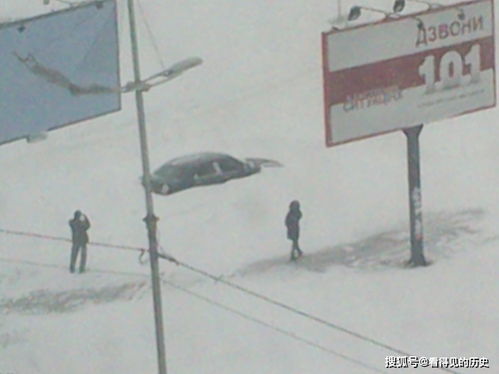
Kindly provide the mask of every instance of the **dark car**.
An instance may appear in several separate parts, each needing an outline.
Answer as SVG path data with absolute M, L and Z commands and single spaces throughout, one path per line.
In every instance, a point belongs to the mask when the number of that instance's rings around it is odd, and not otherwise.
M 166 195 L 192 187 L 206 185 L 223 183 L 231 179 L 245 177 L 257 173 L 261 170 L 261 165 L 264 160 L 256 159 L 250 159 L 243 161 L 237 159 L 229 155 L 220 153 L 199 153 L 191 155 L 180 157 L 167 162 L 154 172 L 151 177 L 151 184 L 153 192 Z

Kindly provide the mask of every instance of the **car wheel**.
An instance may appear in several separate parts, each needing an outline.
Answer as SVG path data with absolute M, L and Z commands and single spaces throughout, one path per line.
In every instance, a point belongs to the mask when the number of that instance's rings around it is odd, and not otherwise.
M 169 188 L 168 184 L 164 184 L 161 186 L 161 190 L 160 190 L 162 194 L 168 194 L 170 191 L 170 186 Z

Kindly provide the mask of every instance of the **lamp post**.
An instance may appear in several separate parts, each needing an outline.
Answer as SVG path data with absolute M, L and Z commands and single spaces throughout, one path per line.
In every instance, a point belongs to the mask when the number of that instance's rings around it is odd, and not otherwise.
M 151 185 L 151 179 L 149 159 L 145 115 L 143 93 L 153 87 L 162 84 L 179 76 L 185 71 L 201 64 L 203 59 L 196 57 L 192 57 L 181 61 L 174 64 L 167 69 L 142 80 L 140 72 L 140 65 L 134 5 L 133 0 L 127 0 L 128 6 L 130 28 L 131 48 L 133 63 L 134 80 L 128 83 L 123 87 L 107 87 L 107 92 L 122 93 L 135 92 L 143 175 L 143 182 L 145 194 L 146 212 L 145 222 L 148 236 L 152 286 L 157 349 L 158 369 L 158 374 L 166 374 L 166 356 L 164 340 L 159 270 L 158 257 L 157 223 L 158 219 L 154 214 L 154 210 Z M 45 139 L 47 134 L 46 133 L 31 134 L 27 136 L 27 141 L 31 143 Z M 98 9 L 102 7 L 102 0 L 93 0 Z M 73 7 L 74 3 L 67 0 L 56 0 Z M 43 0 L 43 5 L 48 5 L 51 0 Z
M 162 309 L 158 257 L 157 223 L 158 219 L 154 214 L 154 210 L 151 185 L 151 179 L 147 138 L 145 112 L 144 107 L 143 92 L 148 90 L 152 87 L 166 82 L 178 76 L 187 70 L 202 63 L 201 58 L 191 58 L 172 65 L 169 69 L 154 75 L 145 80 L 141 80 L 137 35 L 133 0 L 128 0 L 128 4 L 131 44 L 133 63 L 134 77 L 134 81 L 129 83 L 125 87 L 124 92 L 135 92 L 141 152 L 146 208 L 147 215 L 144 219 L 147 230 L 148 237 L 153 299 L 157 349 L 158 374 L 167 374 Z

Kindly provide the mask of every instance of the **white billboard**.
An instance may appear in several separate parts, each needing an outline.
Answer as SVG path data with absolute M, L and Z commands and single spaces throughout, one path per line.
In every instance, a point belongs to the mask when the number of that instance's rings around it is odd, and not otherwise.
M 0 144 L 31 135 L 45 132 L 72 123 L 119 110 L 121 106 L 118 49 L 116 6 L 115 0 L 103 0 L 24 20 L 0 25 Z
M 355 140 L 495 106 L 496 100 L 495 91 L 494 21 L 492 0 L 477 0 L 434 9 L 412 15 L 389 18 L 383 21 L 342 30 L 326 32 L 322 34 L 326 131 L 326 144 L 331 146 Z

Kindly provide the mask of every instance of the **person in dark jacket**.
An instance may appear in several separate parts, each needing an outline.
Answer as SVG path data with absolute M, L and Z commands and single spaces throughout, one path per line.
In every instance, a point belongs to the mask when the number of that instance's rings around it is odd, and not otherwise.
M 85 271 L 87 255 L 87 244 L 89 240 L 88 234 L 87 232 L 90 227 L 90 222 L 88 219 L 81 211 L 77 210 L 74 214 L 74 218 L 69 221 L 69 225 L 71 229 L 72 235 L 72 245 L 70 263 L 70 272 L 73 273 L 75 272 L 75 266 L 78 255 L 81 249 L 81 256 L 80 261 L 79 272 L 82 273 Z
M 292 241 L 291 260 L 295 260 L 299 257 L 303 255 L 303 253 L 299 246 L 299 237 L 300 231 L 299 222 L 302 217 L 302 213 L 300 209 L 300 205 L 298 201 L 295 200 L 290 203 L 289 211 L 286 216 L 285 223 L 287 230 L 287 238 Z

